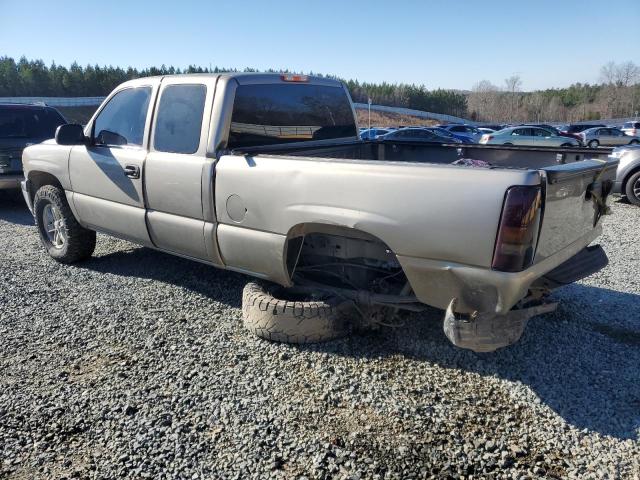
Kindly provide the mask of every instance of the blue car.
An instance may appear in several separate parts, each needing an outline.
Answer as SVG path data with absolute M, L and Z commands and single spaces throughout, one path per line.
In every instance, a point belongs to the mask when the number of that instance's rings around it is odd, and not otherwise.
M 463 143 L 467 144 L 474 143 L 468 136 L 464 135 L 460 135 L 440 127 L 426 127 L 437 135 L 458 140 Z
M 446 130 L 450 132 L 455 135 L 464 136 L 471 140 L 471 143 L 478 143 L 483 134 L 477 127 L 471 125 L 461 124 L 449 124 L 445 125 L 439 125 L 438 127 Z

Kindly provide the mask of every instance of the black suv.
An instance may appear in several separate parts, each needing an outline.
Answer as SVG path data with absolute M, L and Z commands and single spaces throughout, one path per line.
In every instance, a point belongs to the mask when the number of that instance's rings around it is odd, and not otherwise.
M 67 123 L 63 116 L 55 109 L 46 105 L 16 104 L 0 104 L 0 189 L 20 189 L 20 182 L 23 178 L 21 157 L 23 149 L 30 144 L 39 143 L 48 139 L 54 138 L 56 129 L 60 125 Z

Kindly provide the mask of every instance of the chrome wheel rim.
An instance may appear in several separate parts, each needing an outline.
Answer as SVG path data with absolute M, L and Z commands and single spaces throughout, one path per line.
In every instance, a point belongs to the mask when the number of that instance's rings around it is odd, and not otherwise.
M 45 233 L 49 242 L 56 248 L 60 249 L 66 244 L 66 232 L 63 217 L 58 207 L 52 204 L 48 204 L 44 207 L 42 215 Z
M 640 199 L 640 178 L 638 178 L 634 183 L 632 189 L 634 196 L 638 199 Z

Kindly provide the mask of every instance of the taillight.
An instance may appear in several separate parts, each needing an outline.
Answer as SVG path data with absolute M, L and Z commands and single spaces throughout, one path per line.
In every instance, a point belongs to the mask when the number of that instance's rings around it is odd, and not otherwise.
M 486 139 L 488 141 L 493 139 L 495 137 L 491 135 L 488 135 Z
M 540 186 L 515 186 L 508 189 L 505 198 L 495 246 L 492 264 L 492 269 L 507 272 L 517 272 L 525 270 L 533 263 L 541 217 L 542 199 Z

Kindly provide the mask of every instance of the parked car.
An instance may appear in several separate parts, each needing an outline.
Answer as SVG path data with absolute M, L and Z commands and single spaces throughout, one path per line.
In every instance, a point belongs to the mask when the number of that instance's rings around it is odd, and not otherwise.
M 621 129 L 625 134 L 633 136 L 637 136 L 640 135 L 640 121 L 630 121 L 624 123 Z
M 567 133 L 579 133 L 585 130 L 598 127 L 605 127 L 605 125 L 604 124 L 600 124 L 594 123 L 596 124 L 572 124 L 568 125 L 566 130 L 564 131 Z
M 470 125 L 450 124 L 445 125 L 439 125 L 436 127 L 444 129 L 454 134 L 467 137 L 474 143 L 478 143 L 482 135 L 482 133 L 477 127 Z
M 548 124 L 544 124 L 526 123 L 521 126 L 529 126 L 542 128 L 550 131 L 556 135 L 576 139 L 582 146 L 582 138 L 579 133 L 571 133 L 564 131 L 560 130 L 560 129 Z
M 89 258 L 94 250 L 97 230 L 155 249 L 260 278 L 260 283 L 250 282 L 243 292 L 244 324 L 255 334 L 271 340 L 300 343 L 315 342 L 346 334 L 357 311 L 383 314 L 394 309 L 423 310 L 433 306 L 445 309 L 443 331 L 456 346 L 486 352 L 516 342 L 530 317 L 553 310 L 556 305 L 543 300 L 551 288 L 576 281 L 602 268 L 608 261 L 601 246 L 589 246 L 600 235 L 608 187 L 615 177 L 616 159 L 586 160 L 578 153 L 562 165 L 557 162 L 559 150 L 531 151 L 473 146 L 483 161 L 467 159 L 459 145 L 386 141 L 373 148 L 358 137 L 353 107 L 345 85 L 333 79 L 287 74 L 226 73 L 137 78 L 118 86 L 105 100 L 85 127 L 69 124 L 58 128 L 55 139 L 25 148 L 23 155 L 24 171 L 23 194 L 34 216 L 43 248 L 58 262 L 71 263 Z
M 462 143 L 461 141 L 451 136 L 440 135 L 431 129 L 419 127 L 407 127 L 389 133 L 380 137 L 379 140 L 384 141 L 396 141 L 400 140 L 411 141 L 431 142 L 444 143 Z
M 558 135 L 551 130 L 538 127 L 521 126 L 507 128 L 491 134 L 484 134 L 479 142 L 482 144 L 521 145 L 534 146 L 559 147 L 579 147 L 580 143 L 576 139 Z
M 475 143 L 468 136 L 456 134 L 447 130 L 443 129 L 439 127 L 423 127 L 430 130 L 437 135 L 458 140 L 462 143 Z M 451 143 L 456 143 L 455 141 Z
M 476 124 L 478 125 L 474 125 L 479 129 L 485 128 L 490 129 L 494 131 L 498 131 L 508 127 L 508 125 L 504 124 Z
M 600 146 L 609 146 L 632 145 L 640 143 L 640 136 L 635 136 L 627 135 L 620 129 L 612 127 L 599 127 L 586 130 L 581 133 L 583 144 L 591 148 L 596 148 Z
M 21 157 L 23 149 L 27 146 L 54 137 L 57 126 L 67 123 L 64 118 L 58 111 L 51 107 L 42 105 L 20 104 L 0 104 L 0 190 L 20 190 L 20 183 L 23 178 Z
M 640 145 L 630 145 L 628 146 L 618 147 L 614 148 L 611 154 L 611 158 L 618 160 L 619 164 L 617 169 L 616 178 L 613 189 L 613 193 L 624 195 L 633 204 L 640 206 Z
M 373 140 L 377 138 L 390 132 L 392 130 L 384 128 L 372 128 L 363 130 L 360 134 L 360 138 L 363 140 Z

